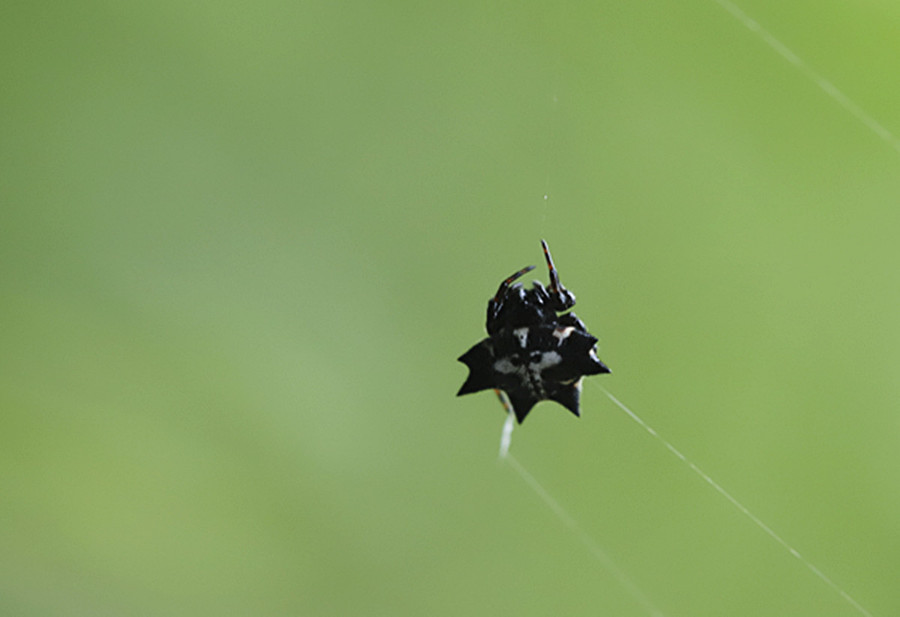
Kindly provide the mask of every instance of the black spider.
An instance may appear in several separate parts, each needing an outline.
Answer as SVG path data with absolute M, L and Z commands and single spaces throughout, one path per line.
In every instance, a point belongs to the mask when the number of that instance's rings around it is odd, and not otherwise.
M 496 294 L 488 303 L 486 328 L 489 336 L 468 350 L 459 360 L 467 365 L 470 373 L 457 395 L 462 395 L 489 389 L 501 390 L 507 394 L 520 424 L 536 403 L 542 400 L 555 400 L 579 417 L 582 376 L 612 372 L 596 355 L 596 338 L 588 332 L 583 322 L 573 312 L 557 315 L 575 305 L 575 296 L 561 284 L 546 243 L 541 240 L 551 283 L 548 289 L 535 280 L 532 289 L 524 289 L 521 283 L 511 283 L 536 267 L 527 266 L 503 280 Z

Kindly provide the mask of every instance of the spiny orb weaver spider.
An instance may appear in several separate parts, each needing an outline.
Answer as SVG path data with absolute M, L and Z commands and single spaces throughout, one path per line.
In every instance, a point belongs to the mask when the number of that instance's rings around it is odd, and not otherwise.
M 596 355 L 597 338 L 590 334 L 581 320 L 572 312 L 557 315 L 575 305 L 575 295 L 561 284 L 546 242 L 541 240 L 550 278 L 549 288 L 545 288 L 539 281 L 534 281 L 531 289 L 524 289 L 521 283 L 512 282 L 536 267 L 527 266 L 502 281 L 496 295 L 488 301 L 486 328 L 488 336 L 458 358 L 470 369 L 468 377 L 458 392 L 458 396 L 488 389 L 501 390 L 508 396 L 517 420 L 521 424 L 535 404 L 542 400 L 553 400 L 580 417 L 580 395 L 583 376 L 612 372 Z

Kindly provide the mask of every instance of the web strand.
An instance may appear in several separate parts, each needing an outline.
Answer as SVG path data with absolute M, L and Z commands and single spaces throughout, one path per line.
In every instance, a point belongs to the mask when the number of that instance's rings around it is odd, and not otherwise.
M 507 457 L 511 443 L 512 433 L 514 429 L 516 420 L 513 408 L 505 392 L 499 389 L 493 389 L 496 395 L 507 413 L 507 417 L 502 429 L 498 458 L 502 460 Z
M 610 572 L 635 601 L 643 607 L 651 617 L 664 617 L 663 613 L 655 607 L 647 595 L 579 524 L 509 452 L 511 434 L 514 427 L 514 416 L 511 408 L 501 391 L 496 391 L 507 412 L 507 418 L 502 431 L 499 457 L 500 461 L 508 463 L 549 508 L 560 521 L 574 533 L 595 559 Z M 900 154 L 900 139 L 830 81 L 816 71 L 800 57 L 730 0 L 713 0 L 722 8 L 815 84 L 829 97 L 894 150 Z M 591 381 L 598 386 L 611 401 L 732 505 L 863 616 L 874 617 L 870 612 L 717 482 L 604 387 Z M 549 200 L 551 193 L 551 172 L 547 171 L 543 201 Z M 549 134 L 554 135 L 553 121 L 557 110 L 558 99 L 554 93 Z M 543 210 L 542 227 L 546 222 L 547 213 Z
M 783 58 L 814 83 L 831 98 L 896 151 L 900 154 L 900 140 L 890 131 L 845 94 L 831 82 L 813 69 L 800 57 L 736 5 L 728 0 L 714 0 L 717 4 L 745 26 Z
M 604 387 L 594 382 L 605 394 L 609 399 L 647 432 L 661 443 L 673 454 L 763 531 L 796 558 L 814 574 L 857 610 L 861 614 L 867 617 L 873 617 L 871 613 L 867 610 L 830 578 L 754 514 L 746 507 L 668 441 L 659 434 Z
M 502 460 L 508 463 L 521 477 L 525 482 L 544 502 L 562 523 L 572 531 L 596 560 L 608 571 L 614 576 L 617 581 L 637 603 L 641 605 L 651 617 L 665 617 L 664 613 L 657 609 L 646 594 L 617 564 L 608 554 L 543 487 L 512 455 L 507 454 Z

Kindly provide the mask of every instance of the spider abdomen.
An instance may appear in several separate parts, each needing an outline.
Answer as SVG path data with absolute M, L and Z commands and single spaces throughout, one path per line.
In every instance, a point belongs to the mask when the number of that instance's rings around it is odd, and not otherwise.
M 502 330 L 492 337 L 484 339 L 459 358 L 470 368 L 470 375 L 460 390 L 460 394 L 495 388 L 507 393 L 520 423 L 536 403 L 542 400 L 553 400 L 560 403 L 576 415 L 580 415 L 579 399 L 581 376 L 610 372 L 608 368 L 596 357 L 596 338 L 571 326 L 534 326 Z
M 567 312 L 575 303 L 575 295 L 561 284 L 546 243 L 541 241 L 550 278 L 548 288 L 537 281 L 527 290 L 515 281 L 535 266 L 526 266 L 503 280 L 497 292 L 488 302 L 486 329 L 489 336 L 475 345 L 458 359 L 469 367 L 469 375 L 457 395 L 489 389 L 503 390 L 507 395 L 520 424 L 535 404 L 542 400 L 555 400 L 578 417 L 582 376 L 611 372 L 596 355 L 597 338 L 588 333 L 584 324 L 573 312 Z

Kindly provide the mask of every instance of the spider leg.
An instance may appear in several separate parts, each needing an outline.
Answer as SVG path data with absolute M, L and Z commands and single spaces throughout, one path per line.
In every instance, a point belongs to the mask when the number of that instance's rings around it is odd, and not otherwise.
M 500 285 L 496 294 L 488 301 L 487 320 L 486 328 L 489 334 L 494 334 L 494 324 L 499 313 L 503 306 L 505 297 L 512 283 L 525 274 L 536 267 L 531 265 L 525 267 L 506 278 Z
M 536 268 L 536 266 L 531 265 L 523 268 L 505 279 L 501 284 L 496 294 L 493 299 L 493 301 L 497 302 L 510 286 L 510 284 L 525 274 Z
M 548 292 L 551 301 L 551 305 L 557 311 L 564 311 L 575 305 L 575 298 L 574 294 L 564 287 L 560 281 L 546 242 L 542 239 L 541 242 L 548 268 L 550 281 Z
M 507 414 L 514 413 L 510 403 L 509 403 L 508 399 L 503 391 L 495 388 L 494 391 Z

